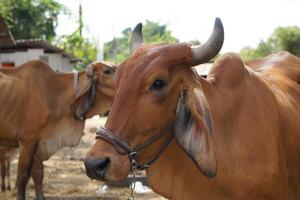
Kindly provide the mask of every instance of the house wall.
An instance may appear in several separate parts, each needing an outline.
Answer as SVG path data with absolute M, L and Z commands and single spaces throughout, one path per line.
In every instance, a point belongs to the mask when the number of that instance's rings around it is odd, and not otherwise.
M 2 67 L 2 63 L 10 62 L 15 63 L 15 66 L 18 66 L 22 64 L 31 60 L 38 59 L 40 59 L 47 63 L 52 69 L 64 72 L 72 71 L 72 65 L 69 59 L 70 58 L 64 57 L 60 54 L 56 53 L 44 53 L 44 49 L 29 49 L 26 51 L 20 51 L 9 53 L 1 53 L 0 51 L 0 67 Z
M 5 62 L 11 62 L 15 63 L 15 53 L 1 53 L 0 56 L 0 60 L 1 64 L 0 62 L 0 67 L 2 67 L 2 63 Z
M 72 71 L 73 69 L 73 65 L 70 61 L 70 59 L 66 57 L 63 57 L 62 60 L 63 64 L 62 65 L 62 71 Z
M 44 53 L 44 50 L 42 49 L 28 49 L 26 53 L 23 54 L 27 54 L 27 59 L 29 60 L 40 59 L 40 55 L 41 57 Z
M 45 53 L 47 54 L 44 54 L 48 56 L 49 60 L 48 64 L 55 70 L 57 70 L 63 72 L 67 72 L 72 71 L 72 64 L 71 64 L 69 59 L 65 57 L 64 58 L 61 54 L 53 53 Z
M 61 69 L 60 69 L 62 64 L 61 61 L 60 55 L 56 53 L 46 53 L 45 55 L 49 56 L 48 57 L 48 64 L 55 70 L 61 71 Z

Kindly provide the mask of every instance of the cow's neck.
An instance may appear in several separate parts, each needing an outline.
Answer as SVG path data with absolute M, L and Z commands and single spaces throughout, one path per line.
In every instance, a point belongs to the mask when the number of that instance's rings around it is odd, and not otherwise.
M 51 85 L 51 88 L 56 89 L 53 92 L 57 93 L 61 99 L 58 100 L 63 101 L 70 102 L 74 101 L 76 94 L 75 88 L 74 85 L 74 74 L 61 74 L 59 73 L 52 76 L 49 81 Z M 79 91 L 82 84 L 80 84 L 81 82 L 85 77 L 85 73 L 82 72 L 78 74 L 78 87 L 77 91 Z
M 42 160 L 46 160 L 58 150 L 62 147 L 67 146 L 71 147 L 77 145 L 83 133 L 84 121 L 80 120 L 77 120 L 71 110 L 71 106 L 75 99 L 75 93 L 73 83 L 74 75 L 72 74 L 55 73 L 47 78 L 48 88 L 45 88 L 46 93 L 44 98 L 47 103 L 47 108 L 52 117 L 51 121 L 51 125 L 48 124 L 49 129 L 45 129 L 44 131 L 49 132 L 42 138 L 40 138 L 40 142 L 37 153 Z M 79 77 L 79 90 L 80 88 L 80 81 L 85 78 L 85 74 L 80 72 Z
M 78 76 L 78 80 L 77 89 L 75 88 L 74 83 L 74 73 L 54 73 L 45 78 L 46 83 L 43 89 L 45 92 L 44 96 L 47 103 L 48 108 L 52 113 L 58 117 L 61 117 L 65 115 L 74 114 L 72 111 L 72 106 L 75 102 L 76 98 L 85 90 L 83 89 L 87 84 L 87 77 L 85 72 L 79 72 Z M 74 120 L 76 118 L 74 115 Z M 61 113 L 57 115 L 57 113 Z
M 196 199 L 199 194 L 208 188 L 202 187 L 196 191 L 192 189 L 200 184 L 205 186 L 204 182 L 208 186 L 207 182 L 210 181 L 199 172 L 199 170 L 187 155 L 183 151 L 174 139 L 161 156 L 147 171 L 147 177 L 150 185 L 153 190 L 169 199 Z M 190 195 L 187 198 L 186 194 Z

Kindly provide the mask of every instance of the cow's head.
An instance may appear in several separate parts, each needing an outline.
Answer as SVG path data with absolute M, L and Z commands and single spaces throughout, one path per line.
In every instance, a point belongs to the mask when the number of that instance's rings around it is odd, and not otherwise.
M 211 177 L 216 174 L 217 167 L 214 144 L 211 134 L 212 130 L 212 123 L 209 105 L 203 93 L 200 82 L 205 80 L 198 76 L 191 67 L 208 61 L 217 55 L 222 46 L 224 37 L 223 26 L 218 17 L 215 22 L 214 30 L 208 41 L 202 45 L 192 47 L 186 43 L 153 45 L 143 44 L 143 38 L 141 32 L 141 24 L 137 25 L 132 35 L 131 42 L 131 49 L 132 55 L 118 67 L 115 78 L 116 95 L 109 116 L 105 125 L 106 132 L 112 134 L 121 140 L 126 140 L 133 150 L 138 145 L 143 144 L 170 127 L 169 131 L 147 146 L 139 151 L 137 159 L 139 163 L 147 163 L 155 157 L 173 136 L 188 155 L 206 176 Z M 86 157 L 85 164 L 87 171 L 87 175 L 91 178 L 106 180 L 121 180 L 127 177 L 131 164 L 127 154 L 120 153 L 120 148 L 115 139 L 110 140 L 106 138 L 105 140 L 98 139 Z
M 76 117 L 81 119 L 85 118 L 89 118 L 97 114 L 103 116 L 107 114 L 112 104 L 113 98 L 115 94 L 115 90 L 113 86 L 113 82 L 115 73 L 117 67 L 113 63 L 101 61 L 102 62 L 95 62 L 87 66 L 86 72 L 82 74 L 83 78 L 79 80 L 73 80 L 75 85 L 77 81 L 79 85 L 78 90 L 75 101 L 73 105 L 75 114 Z

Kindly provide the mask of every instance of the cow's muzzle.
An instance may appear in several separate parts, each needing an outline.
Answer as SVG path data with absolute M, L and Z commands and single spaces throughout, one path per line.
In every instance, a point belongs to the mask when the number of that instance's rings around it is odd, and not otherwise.
M 86 158 L 84 161 L 84 164 L 86 169 L 86 173 L 89 178 L 94 179 L 101 180 L 105 180 L 105 175 L 107 171 L 110 162 L 110 158 L 106 157 L 105 158 L 101 158 L 95 159 Z

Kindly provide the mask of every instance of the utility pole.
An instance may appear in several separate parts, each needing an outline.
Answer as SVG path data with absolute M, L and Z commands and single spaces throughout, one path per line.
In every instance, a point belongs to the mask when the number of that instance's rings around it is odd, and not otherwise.
M 81 0 L 79 3 L 79 33 L 82 38 L 83 21 L 82 18 L 82 9 Z

